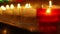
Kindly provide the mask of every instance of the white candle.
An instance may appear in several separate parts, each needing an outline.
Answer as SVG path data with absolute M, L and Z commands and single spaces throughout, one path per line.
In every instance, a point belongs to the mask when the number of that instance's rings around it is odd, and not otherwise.
M 10 7 L 11 11 L 10 11 L 13 16 L 14 14 L 14 8 L 15 8 L 13 4 L 11 4 Z
M 6 9 L 7 8 L 2 5 L 1 7 L 3 15 L 4 14 L 5 14 Z
M 21 6 L 19 2 L 17 5 L 17 9 L 16 13 L 15 11 L 16 15 L 20 15 L 21 11 Z
M 35 17 L 36 15 L 36 9 L 31 6 L 30 4 L 26 4 L 22 12 L 22 15 L 26 17 Z
M 10 12 L 10 9 L 9 5 L 6 5 L 6 14 L 10 14 L 9 10 Z
M 10 9 L 14 10 L 12 9 L 14 9 L 14 5 L 12 3 L 10 6 Z
M 9 5 L 6 5 L 6 9 L 8 10 L 10 8 Z
M 21 6 L 18 2 L 17 7 L 18 9 L 22 7 Z
M 7 9 L 3 6 L 1 6 L 2 11 L 3 10 L 5 10 Z

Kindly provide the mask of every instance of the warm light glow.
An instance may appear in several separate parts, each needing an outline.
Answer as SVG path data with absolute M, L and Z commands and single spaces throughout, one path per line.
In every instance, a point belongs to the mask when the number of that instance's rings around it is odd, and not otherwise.
M 46 10 L 46 14 L 51 14 L 51 8 L 49 8 Z
M 9 5 L 6 5 L 6 9 L 9 9 Z
M 12 3 L 10 6 L 11 9 L 14 9 L 14 5 Z
M 7 32 L 6 28 L 3 32 L 4 34 L 8 33 Z
M 2 10 L 6 10 L 6 7 L 2 6 L 1 7 Z
M 17 7 L 17 8 L 21 8 L 20 4 L 18 2 Z
M 52 1 L 49 1 L 49 7 L 52 7 Z
M 26 4 L 25 7 L 26 8 L 31 8 L 31 5 L 30 4 Z
M 42 7 L 43 9 L 43 4 Z

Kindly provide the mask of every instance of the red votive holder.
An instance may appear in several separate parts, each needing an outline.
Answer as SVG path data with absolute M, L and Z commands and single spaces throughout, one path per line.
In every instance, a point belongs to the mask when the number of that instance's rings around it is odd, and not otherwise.
M 46 13 L 47 9 L 45 8 L 39 8 L 37 9 L 37 13 L 38 25 L 39 23 L 38 27 L 40 32 L 51 33 L 56 32 L 57 31 L 57 27 L 59 20 L 59 15 L 60 9 L 58 8 L 52 8 L 50 9 L 51 13 L 48 14 Z
M 54 22 L 52 23 L 59 21 L 58 14 L 59 16 L 59 9 L 51 9 L 51 13 L 49 14 L 46 13 L 46 10 L 48 9 L 41 8 L 43 9 L 38 9 L 37 12 L 37 17 L 39 22 L 47 23 L 48 21 L 49 23 Z

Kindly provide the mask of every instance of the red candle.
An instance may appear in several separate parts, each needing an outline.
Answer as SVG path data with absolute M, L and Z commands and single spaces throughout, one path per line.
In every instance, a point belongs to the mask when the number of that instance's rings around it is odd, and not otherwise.
M 41 22 L 45 23 L 46 21 L 46 23 L 49 22 L 49 23 L 54 22 L 52 23 L 59 21 L 58 14 L 60 13 L 58 13 L 60 9 L 50 9 L 51 13 L 47 12 L 48 10 L 44 8 L 41 8 L 37 10 L 37 16 L 40 18 L 38 19 L 40 23 Z
M 47 34 L 56 34 L 57 30 L 58 20 L 59 22 L 59 16 L 60 8 L 59 8 L 56 6 L 52 6 L 52 2 L 50 0 L 49 3 L 49 7 L 47 8 L 41 8 L 37 9 L 37 14 L 38 22 L 39 26 L 38 24 L 39 28 L 38 26 L 40 32 L 45 32 Z
M 48 8 L 41 8 L 37 9 L 37 16 L 38 20 L 39 24 L 38 22 L 39 26 L 39 31 L 41 32 L 50 33 L 58 31 L 57 30 L 57 24 L 59 20 L 59 15 L 60 9 L 58 8 L 54 8 L 48 9 L 50 8 L 46 9 Z M 50 11 L 51 11 L 51 12 L 50 13 Z

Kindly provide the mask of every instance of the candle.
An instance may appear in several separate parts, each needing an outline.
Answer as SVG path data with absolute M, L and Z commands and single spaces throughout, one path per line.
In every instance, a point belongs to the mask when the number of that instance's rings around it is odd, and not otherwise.
M 10 7 L 11 11 L 10 12 L 13 16 L 14 14 L 14 8 L 15 8 L 13 4 L 11 4 Z
M 53 8 L 55 7 L 51 6 L 51 1 L 48 2 L 50 2 L 50 6 L 47 8 L 41 8 L 41 11 L 39 8 L 40 12 L 39 10 L 38 14 L 40 17 L 40 21 L 44 23 L 47 22 L 48 23 L 49 21 L 49 23 L 53 22 L 53 23 L 58 21 L 59 20 L 58 17 L 59 8 L 55 8 L 57 7 Z
M 57 22 L 59 21 L 58 16 L 58 10 L 60 9 L 51 9 L 51 11 L 47 9 L 46 14 L 43 18 L 45 18 L 40 21 L 50 22 L 54 22 L 52 23 Z
M 52 1 L 49 1 L 49 5 L 48 8 L 44 8 L 44 7 L 40 9 L 36 10 L 38 11 L 37 14 L 39 18 L 38 17 L 39 25 L 39 31 L 44 32 L 50 34 L 52 34 L 52 32 L 56 32 L 57 30 L 57 26 L 59 19 L 58 17 L 59 13 L 58 13 L 60 9 L 60 7 L 59 9 L 56 5 L 55 8 L 53 5 L 52 7 L 52 3 L 51 5 Z
M 6 5 L 6 14 L 10 14 L 10 9 L 9 5 Z
M 23 9 L 22 14 L 23 16 L 28 17 L 35 17 L 36 15 L 36 9 L 32 7 L 28 2 Z
M 7 9 L 3 6 L 1 6 L 2 11 L 3 10 L 5 10 Z
M 21 8 L 23 10 L 21 11 L 21 21 L 23 26 L 24 25 L 24 27 L 26 28 L 25 26 L 27 25 L 28 28 L 27 29 L 31 31 L 34 31 L 36 27 L 34 27 L 35 24 L 32 23 L 36 23 L 36 9 L 32 7 L 28 2 L 23 8 Z M 30 28 L 30 27 L 33 27 L 33 28 Z M 25 25 L 24 25 L 25 22 Z M 27 23 L 28 23 L 28 24 Z M 32 24 L 32 25 L 31 25 Z
M 16 15 L 20 15 L 21 13 L 21 8 L 22 8 L 19 2 L 17 5 L 17 11 L 15 11 L 16 13 Z
M 12 3 L 10 6 L 11 9 L 14 9 L 14 5 Z
M 21 7 L 19 3 L 17 5 L 18 10 L 19 9 L 21 8 Z
M 5 14 L 6 9 L 7 8 L 2 5 L 1 7 L 3 15 Z
M 8 10 L 10 8 L 9 5 L 6 5 L 6 9 Z

